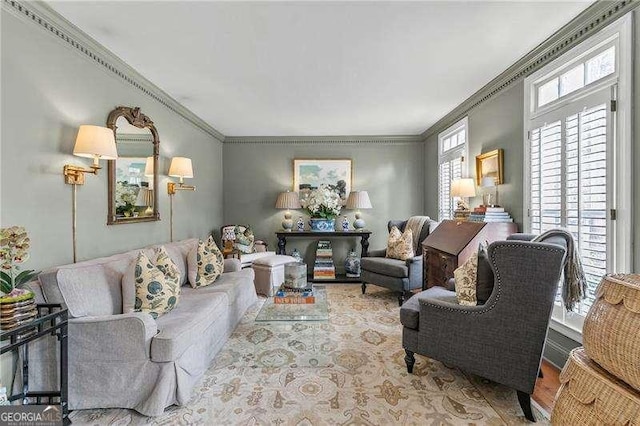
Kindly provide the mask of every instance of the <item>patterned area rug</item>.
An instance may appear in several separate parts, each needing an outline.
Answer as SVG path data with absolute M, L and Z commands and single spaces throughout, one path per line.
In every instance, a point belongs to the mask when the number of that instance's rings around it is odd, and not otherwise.
M 475 376 L 468 377 L 458 370 L 421 356 L 417 356 L 413 375 L 407 374 L 402 346 L 397 295 L 375 286 L 369 286 L 365 295 L 361 294 L 360 285 L 326 285 L 329 304 L 329 322 L 258 323 L 254 321 L 264 299 L 250 309 L 197 387 L 189 404 L 183 407 L 171 407 L 161 417 L 147 418 L 131 410 L 117 409 L 73 411 L 71 418 L 74 424 L 111 425 L 149 424 L 166 425 L 189 424 L 214 425 L 462 425 L 507 425 L 528 423 L 519 407 L 515 391 Z M 534 409 L 539 425 L 549 424 L 542 414 Z

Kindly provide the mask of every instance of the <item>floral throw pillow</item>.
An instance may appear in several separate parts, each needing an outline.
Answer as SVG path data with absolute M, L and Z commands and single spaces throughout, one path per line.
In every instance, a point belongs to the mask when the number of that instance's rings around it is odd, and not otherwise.
M 476 252 L 461 266 L 454 270 L 455 288 L 458 302 L 460 305 L 473 306 L 477 306 L 476 291 L 478 259 L 478 253 Z
M 133 277 L 135 289 L 135 303 L 132 311 L 139 312 L 148 312 L 154 319 L 170 311 L 177 305 L 180 294 L 180 273 L 178 268 L 168 255 L 164 247 L 154 249 L 155 262 L 150 259 L 142 250 L 125 275 L 127 281 Z M 127 284 L 123 279 L 123 286 Z
M 393 226 L 390 231 L 388 241 L 386 253 L 386 257 L 402 260 L 406 260 L 414 257 L 413 240 L 413 234 L 411 229 L 406 229 L 402 234 L 396 226 Z
M 240 227 L 236 226 L 235 231 L 235 237 L 234 246 L 239 252 L 248 254 L 254 252 L 254 246 L 255 238 L 253 232 L 250 228 L 247 228 L 243 231 L 240 230 Z
M 187 257 L 189 282 L 193 288 L 206 286 L 211 284 L 222 274 L 224 267 L 224 258 L 211 235 L 206 242 L 200 240 L 197 246 L 190 251 Z

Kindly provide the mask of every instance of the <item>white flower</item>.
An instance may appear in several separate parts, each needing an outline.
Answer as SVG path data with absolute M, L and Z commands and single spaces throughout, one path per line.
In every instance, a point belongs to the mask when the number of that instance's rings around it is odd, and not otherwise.
M 341 201 L 342 201 L 338 193 L 330 188 L 326 185 L 320 185 L 320 187 L 311 191 L 308 197 L 304 203 L 304 207 L 312 217 L 316 217 L 330 219 L 334 218 L 340 213 L 342 206 Z

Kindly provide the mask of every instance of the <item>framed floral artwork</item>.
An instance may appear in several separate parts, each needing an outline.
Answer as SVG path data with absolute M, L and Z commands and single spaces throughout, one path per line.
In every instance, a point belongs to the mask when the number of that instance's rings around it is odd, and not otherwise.
M 341 199 L 346 201 L 348 195 L 352 188 L 353 171 L 351 159 L 293 159 L 293 190 L 299 193 L 299 197 L 303 201 L 311 190 L 315 189 L 324 184 L 335 190 L 340 195 Z

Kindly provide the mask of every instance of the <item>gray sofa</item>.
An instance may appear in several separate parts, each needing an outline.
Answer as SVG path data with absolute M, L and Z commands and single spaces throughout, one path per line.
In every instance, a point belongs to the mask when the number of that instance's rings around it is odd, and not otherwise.
M 133 409 L 147 416 L 161 415 L 167 406 L 186 404 L 190 398 L 193 389 L 248 308 L 258 301 L 254 286 L 254 274 L 252 269 L 241 269 L 239 261 L 234 259 L 225 260 L 225 271 L 213 285 L 194 289 L 187 282 L 187 254 L 197 243 L 197 238 L 163 245 L 182 273 L 182 285 L 179 303 L 172 311 L 155 320 L 147 313 L 122 313 L 122 275 L 139 250 L 56 268 L 42 273 L 39 277 L 40 296 L 50 303 L 65 303 L 69 310 L 69 409 L 80 409 L 118 407 Z M 56 381 L 54 359 L 57 355 L 51 342 L 40 342 L 31 355 L 30 365 L 35 367 L 30 373 L 30 382 L 34 389 Z M 31 286 L 38 290 L 38 284 Z

